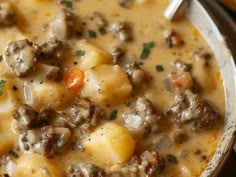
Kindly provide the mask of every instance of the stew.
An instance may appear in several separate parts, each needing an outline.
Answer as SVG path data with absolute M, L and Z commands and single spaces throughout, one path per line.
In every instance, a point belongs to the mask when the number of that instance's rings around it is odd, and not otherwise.
M 110 177 L 158 177 L 180 177 L 199 176 L 213 155 L 218 144 L 223 125 L 225 109 L 223 86 L 220 72 L 213 53 L 198 31 L 184 16 L 173 22 L 166 20 L 163 14 L 169 2 L 165 0 L 2 0 L 0 4 L 0 137 L 0 176 L 7 177 Z

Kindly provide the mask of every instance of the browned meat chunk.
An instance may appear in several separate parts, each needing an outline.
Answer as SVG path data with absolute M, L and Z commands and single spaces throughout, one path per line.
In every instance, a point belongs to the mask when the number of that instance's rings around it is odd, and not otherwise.
M 195 59 L 198 60 L 206 60 L 206 61 L 210 59 L 211 58 L 211 54 L 207 51 L 205 50 L 207 49 L 201 48 L 197 48 L 192 54 Z
M 126 163 L 124 167 L 121 167 L 109 172 L 106 172 L 98 166 L 90 164 L 80 163 L 73 165 L 70 166 L 67 171 L 67 176 L 70 177 L 157 177 L 161 173 L 165 166 L 165 162 L 163 158 L 155 151 L 148 151 L 148 150 L 139 155 L 140 156 L 135 156 L 127 163 Z
M 42 61 L 43 62 L 50 65 L 56 65 L 56 66 L 60 65 L 62 61 L 64 58 L 64 50 L 63 43 L 61 41 L 54 39 L 52 39 L 40 45 L 41 49 L 42 47 L 42 52 L 40 58 Z
M 29 106 L 25 104 L 20 104 L 20 105 L 14 113 L 13 116 L 14 120 L 13 121 L 13 127 L 16 132 L 23 132 L 29 129 L 34 128 L 47 124 L 46 120 L 45 119 L 41 119 L 37 112 L 34 110 Z
M 42 110 L 41 110 L 39 114 L 40 114 L 41 119 L 46 120 L 48 120 L 49 124 L 54 127 L 63 127 L 70 128 L 72 129 L 77 127 L 67 115 L 57 112 L 54 110 L 50 108 L 46 108 Z
M 136 87 L 140 87 L 143 82 L 144 82 L 145 78 L 145 74 L 144 72 L 139 66 L 136 62 L 131 62 L 133 63 L 128 63 L 126 66 L 126 71 L 133 86 Z
M 186 132 L 182 130 L 178 130 L 174 132 L 173 135 L 173 140 L 175 144 L 181 144 L 187 141 L 188 140 L 188 136 Z
M 150 101 L 144 98 L 138 98 L 134 105 L 130 105 L 132 106 L 132 109 L 130 113 L 128 114 L 124 114 L 123 116 L 123 120 L 125 124 L 126 127 L 137 136 L 141 137 L 149 135 L 149 134 L 157 132 L 159 127 L 158 125 L 159 119 L 160 121 L 160 116 L 158 116 L 155 110 Z
M 178 94 L 175 98 L 175 102 L 172 106 L 166 113 L 166 115 L 170 117 L 173 121 L 175 124 L 180 125 L 184 123 L 191 123 L 192 127 L 191 126 L 192 130 L 196 131 L 208 129 L 212 127 L 220 117 L 219 116 L 218 114 L 207 101 L 200 97 L 199 95 L 195 94 L 188 90 L 187 90 L 183 93 Z
M 0 27 L 6 27 L 14 25 L 16 22 L 16 17 L 15 13 L 11 7 L 12 6 L 8 3 L 0 3 Z
M 63 111 L 63 114 L 69 117 L 72 122 L 83 131 L 90 132 L 94 128 L 99 125 L 101 119 L 106 119 L 106 115 L 104 110 L 99 108 L 97 105 L 90 100 L 86 98 L 77 98 L 74 102 L 67 110 Z
M 163 36 L 166 41 L 169 48 L 178 47 L 182 46 L 184 43 L 184 41 L 180 39 L 179 35 L 173 30 L 171 29 L 167 29 L 163 32 Z
M 130 8 L 132 4 L 133 0 L 118 0 L 120 6 L 121 6 L 125 8 Z
M 36 61 L 37 61 L 37 56 L 40 52 L 41 51 L 39 46 L 34 44 L 30 42 L 26 39 L 23 40 L 15 41 L 9 43 L 7 49 L 5 53 L 5 58 L 7 63 L 10 67 L 11 68 L 13 73 L 18 77 L 23 77 L 31 71 L 34 70 Z
M 124 41 L 128 41 L 132 40 L 132 32 L 131 28 L 129 24 L 125 22 L 115 22 L 117 23 L 112 23 L 110 26 L 109 30 L 114 33 L 119 40 Z
M 107 26 L 107 22 L 104 16 L 99 12 L 94 12 L 92 16 L 93 19 L 96 24 L 99 28 L 103 28 Z
M 66 1 L 67 0 L 55 0 L 57 4 L 64 4 Z
M 49 34 L 50 36 L 59 40 L 63 40 L 73 37 L 71 36 L 76 36 L 80 35 L 80 27 L 78 18 L 68 9 L 64 8 L 62 10 L 58 12 L 53 20 L 48 24 L 48 28 Z
M 29 130 L 26 132 L 20 135 L 19 139 L 20 145 L 21 150 L 26 151 L 30 151 L 44 155 L 48 157 L 51 157 L 58 153 L 59 149 L 63 146 L 69 141 L 71 134 L 69 129 L 67 128 L 62 128 L 56 127 L 46 126 L 39 129 L 35 129 Z
M 191 69 L 191 65 L 189 64 L 187 64 L 181 61 L 181 60 L 177 60 L 172 63 L 172 64 L 175 68 L 176 70 L 181 71 L 190 71 Z
M 87 164 L 80 162 L 82 163 L 75 164 L 77 165 L 72 165 L 68 168 L 67 173 L 67 177 L 106 177 L 106 176 L 108 177 L 103 170 L 95 165 L 91 164 Z
M 121 57 L 126 53 L 124 52 L 126 52 L 124 47 L 121 45 L 116 46 L 112 47 L 111 52 L 110 52 L 112 56 L 113 60 L 113 64 L 119 64 L 120 62 Z
M 155 177 L 159 176 L 159 175 L 164 168 L 165 167 L 165 163 L 164 159 L 160 157 L 159 153 L 155 151 L 148 151 L 148 150 L 144 152 L 139 156 L 135 156 L 127 163 L 127 167 L 123 168 L 122 170 L 125 175 L 126 176 L 151 177 Z

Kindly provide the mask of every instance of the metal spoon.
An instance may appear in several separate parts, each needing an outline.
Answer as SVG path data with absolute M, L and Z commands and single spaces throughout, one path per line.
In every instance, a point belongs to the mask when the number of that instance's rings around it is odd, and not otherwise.
M 171 21 L 174 18 L 178 11 L 181 7 L 187 0 L 172 0 L 169 5 L 165 11 L 165 14 L 164 12 L 165 17 Z

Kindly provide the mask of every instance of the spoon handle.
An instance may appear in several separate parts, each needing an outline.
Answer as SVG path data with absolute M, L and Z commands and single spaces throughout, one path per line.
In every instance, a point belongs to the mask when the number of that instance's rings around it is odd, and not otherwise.
M 165 17 L 171 21 L 175 16 L 177 12 L 185 1 L 188 1 L 186 0 L 172 0 L 169 5 L 165 11 L 164 16 L 165 14 Z

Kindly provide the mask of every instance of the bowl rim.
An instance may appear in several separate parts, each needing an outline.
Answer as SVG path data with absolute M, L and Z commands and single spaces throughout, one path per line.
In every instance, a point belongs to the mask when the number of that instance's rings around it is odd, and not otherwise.
M 232 36 L 236 36 L 236 25 L 228 15 L 219 5 L 216 1 L 194 0 L 190 0 L 186 9 L 186 14 L 188 18 L 192 23 L 200 32 L 211 48 L 215 55 L 221 74 L 224 86 L 225 104 L 226 111 L 225 116 L 225 122 L 223 133 L 219 143 L 215 152 L 207 166 L 201 174 L 201 177 L 216 177 L 219 173 L 230 154 L 233 148 L 234 143 L 236 138 L 236 107 L 232 103 L 236 102 L 236 71 L 234 62 L 236 58 L 236 43 L 233 44 Z

